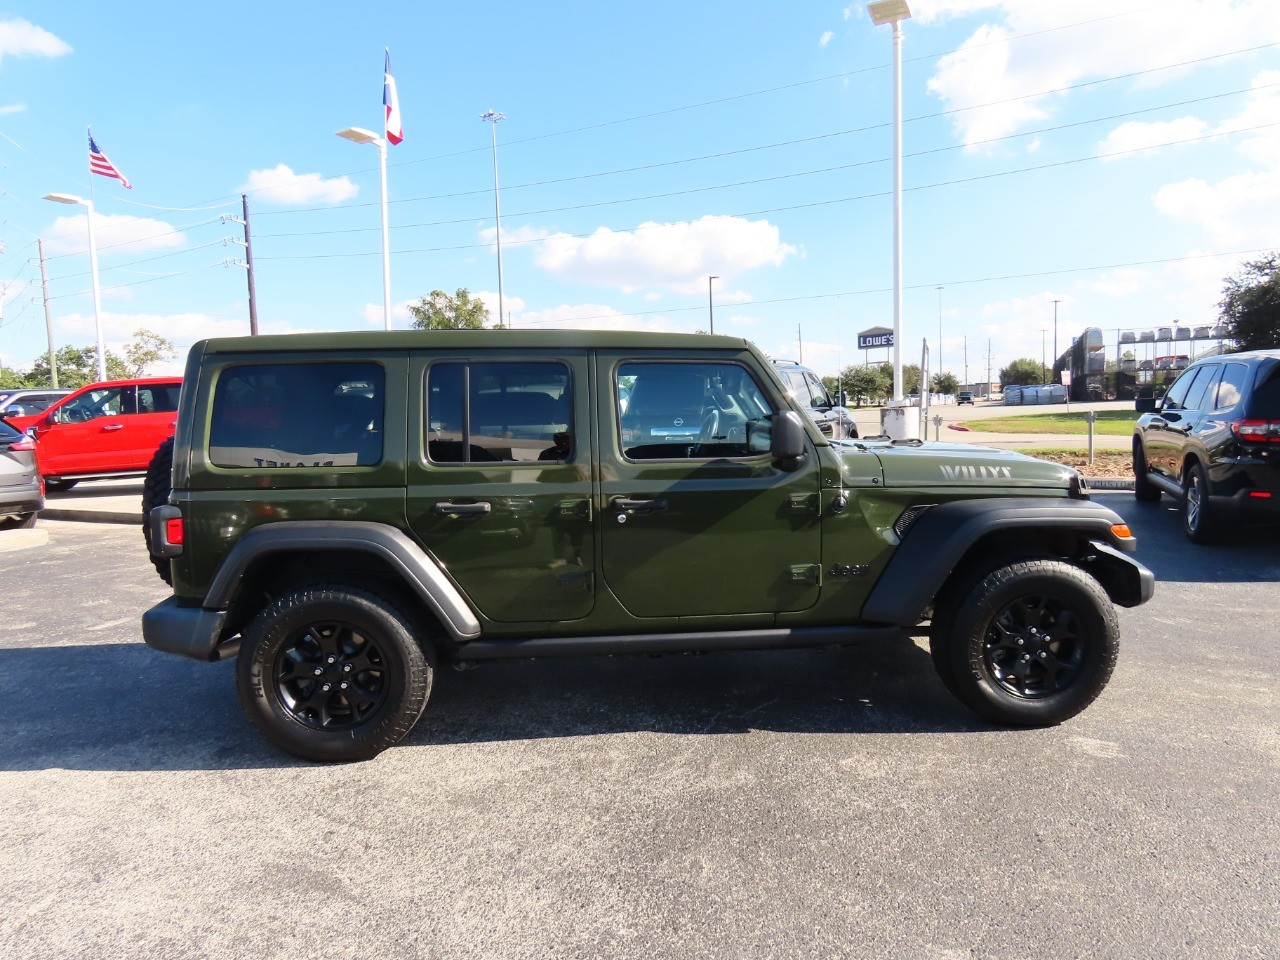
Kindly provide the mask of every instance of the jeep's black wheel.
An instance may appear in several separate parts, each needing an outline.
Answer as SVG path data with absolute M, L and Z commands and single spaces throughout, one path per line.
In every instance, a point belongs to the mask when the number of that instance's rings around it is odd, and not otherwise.
M 0 517 L 0 530 L 13 529 L 26 529 L 33 528 L 36 523 L 37 515 L 35 511 L 8 517 Z
M 1031 727 L 1057 724 L 1081 712 L 1101 693 L 1113 671 L 1119 648 L 1119 627 L 1114 608 L 1100 584 L 1079 568 L 1058 560 L 1032 560 L 1013 563 L 990 572 L 966 593 L 943 598 L 938 618 L 939 628 L 932 639 L 933 655 L 943 682 L 966 706 L 987 719 L 1010 725 Z
M 414 637 L 409 621 L 387 600 L 361 589 L 340 584 L 304 587 L 279 598 L 262 611 L 245 632 L 236 667 L 240 700 L 251 722 L 277 747 L 305 760 L 345 762 L 370 759 L 406 736 L 425 709 L 433 678 L 432 663 Z
M 151 532 L 148 518 L 152 508 L 167 503 L 171 491 L 174 438 L 170 437 L 161 443 L 152 458 L 145 477 L 141 504 L 143 524 L 142 529 L 150 560 L 160 577 L 168 584 L 172 583 L 170 560 L 155 556 L 151 549 Z
M 1147 503 L 1159 502 L 1161 495 L 1160 489 L 1150 482 L 1144 448 L 1140 440 L 1135 437 L 1133 442 L 1132 465 L 1134 476 L 1134 496 L 1137 501 Z
M 72 488 L 80 481 L 72 479 L 53 478 L 45 477 L 45 487 L 47 492 L 62 492 Z
M 1209 544 L 1217 541 L 1220 533 L 1219 526 L 1212 512 L 1208 490 L 1207 477 L 1203 467 L 1197 462 L 1192 462 L 1186 471 L 1183 486 L 1183 520 L 1184 532 L 1191 541 L 1198 544 Z

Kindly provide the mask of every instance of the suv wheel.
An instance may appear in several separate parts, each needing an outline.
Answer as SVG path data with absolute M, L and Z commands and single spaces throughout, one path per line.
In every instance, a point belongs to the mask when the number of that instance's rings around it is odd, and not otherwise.
M 931 641 L 933 657 L 944 685 L 965 705 L 987 719 L 1014 726 L 1047 726 L 1063 722 L 1083 710 L 1099 695 L 1109 679 L 1118 656 L 1119 628 L 1114 608 L 1100 584 L 1085 572 L 1063 561 L 1040 559 L 1013 563 L 991 571 L 971 589 L 941 600 L 937 618 L 938 627 Z
M 1136 436 L 1133 442 L 1132 463 L 1134 475 L 1134 496 L 1137 501 L 1147 503 L 1159 502 L 1161 495 L 1160 489 L 1150 482 L 1144 448 L 1140 440 Z
M 148 520 L 152 507 L 167 504 L 171 490 L 174 438 L 170 437 L 163 442 L 156 451 L 148 467 L 144 483 L 141 505 L 142 513 L 142 529 L 150 560 L 164 583 L 173 584 L 170 563 L 168 559 L 155 556 L 151 549 L 151 530 Z
M 277 747 L 304 760 L 345 762 L 369 759 L 401 740 L 412 728 L 424 710 L 432 685 L 433 665 L 415 639 L 409 620 L 384 598 L 354 587 L 339 584 L 308 586 L 282 596 L 261 612 L 245 632 L 236 669 L 241 702 L 251 722 Z
M 0 530 L 15 529 L 29 529 L 34 527 L 36 523 L 37 515 L 35 511 L 10 517 L 0 517 Z
M 1183 519 L 1184 531 L 1190 540 L 1198 544 L 1214 543 L 1219 535 L 1216 521 L 1212 514 L 1208 489 L 1207 477 L 1203 467 L 1199 462 L 1193 461 L 1186 471 L 1183 486 Z
M 48 492 L 62 492 L 72 488 L 80 481 L 72 479 L 53 478 L 45 477 L 45 487 Z

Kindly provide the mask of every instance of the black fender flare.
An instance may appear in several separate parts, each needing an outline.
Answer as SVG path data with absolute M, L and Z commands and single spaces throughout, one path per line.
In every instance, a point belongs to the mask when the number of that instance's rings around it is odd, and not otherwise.
M 1083 554 L 1070 560 L 1100 562 L 1107 575 L 1099 578 L 1114 603 L 1130 607 L 1148 600 L 1154 591 L 1154 576 L 1142 565 L 1125 554 L 1137 549 L 1134 538 L 1117 538 L 1111 527 L 1124 522 L 1113 510 L 1091 501 L 1062 498 L 996 497 L 952 502 L 928 507 L 911 525 L 863 605 L 862 621 L 910 626 L 919 622 L 929 603 L 956 568 L 968 550 L 987 535 L 1019 529 L 1064 531 L 1076 534 Z
M 244 574 L 253 561 L 269 554 L 302 551 L 351 550 L 373 554 L 388 563 L 436 616 L 455 641 L 463 642 L 480 636 L 482 627 L 467 601 L 432 558 L 414 541 L 394 526 L 368 521 L 280 521 L 255 527 L 240 537 L 224 559 L 207 592 L 203 605 L 205 609 L 227 610 L 235 600 Z

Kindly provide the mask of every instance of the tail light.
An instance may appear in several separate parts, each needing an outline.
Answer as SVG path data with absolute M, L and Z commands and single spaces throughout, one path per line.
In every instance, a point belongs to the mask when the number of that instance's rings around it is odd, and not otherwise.
M 184 544 L 184 519 L 180 516 L 175 518 L 170 518 L 165 521 L 165 539 L 169 545 L 180 546 Z
M 1280 421 L 1273 421 L 1250 419 L 1245 419 L 1232 424 L 1232 430 L 1236 437 L 1243 442 L 1256 443 L 1280 443 Z
M 9 451 L 26 452 L 30 452 L 36 450 L 35 442 L 29 437 L 24 435 L 21 439 L 10 443 L 8 447 Z

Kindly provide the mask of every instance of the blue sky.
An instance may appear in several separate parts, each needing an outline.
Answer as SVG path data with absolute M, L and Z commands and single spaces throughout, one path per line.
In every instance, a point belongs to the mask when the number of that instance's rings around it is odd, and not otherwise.
M 55 343 L 83 345 L 94 341 L 84 209 L 42 201 L 52 191 L 95 196 L 106 341 L 118 347 L 144 326 L 186 347 L 199 338 L 248 332 L 246 276 L 235 260 L 241 192 L 249 198 L 262 332 L 381 328 L 382 306 L 377 151 L 333 136 L 353 124 L 381 131 L 383 46 L 390 47 L 406 138 L 388 152 L 394 325 L 408 326 L 407 304 L 435 289 L 469 288 L 497 307 L 490 129 L 478 116 L 492 107 L 508 117 L 498 126 L 505 300 L 513 326 L 706 330 L 708 276 L 714 275 L 715 327 L 827 372 L 860 360 L 856 332 L 891 322 L 891 29 L 872 26 L 863 3 L 600 2 L 433 4 L 92 4 L 15 2 L 0 10 L 0 275 L 4 290 L 0 361 L 26 367 L 46 346 L 35 239 L 44 238 Z M 1087 325 L 1114 331 L 1213 322 L 1223 278 L 1254 254 L 1280 246 L 1280 4 L 1272 0 L 910 0 L 915 17 L 904 24 L 904 341 L 909 362 L 941 335 L 944 367 L 973 381 L 1016 357 L 1052 354 L 1055 299 L 1060 350 Z M 135 188 L 87 173 L 85 126 Z

